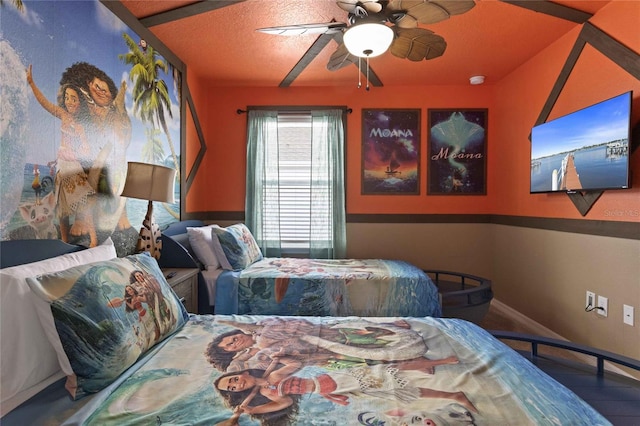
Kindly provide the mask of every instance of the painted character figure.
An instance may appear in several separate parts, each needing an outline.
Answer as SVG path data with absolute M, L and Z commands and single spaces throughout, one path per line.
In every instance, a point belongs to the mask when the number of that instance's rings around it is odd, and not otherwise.
M 85 125 L 89 112 L 86 102 L 81 98 L 79 88 L 70 84 L 61 85 L 57 98 L 57 105 L 46 99 L 33 80 L 31 64 L 26 71 L 26 79 L 33 92 L 36 99 L 44 109 L 61 120 L 61 140 L 56 159 L 57 171 L 55 177 L 56 211 L 59 221 L 62 241 L 69 242 L 71 236 L 89 235 L 91 248 L 98 243 L 92 216 L 90 212 L 90 205 L 97 183 L 99 173 L 94 170 L 92 176 L 87 175 L 77 155 L 88 154 L 89 148 L 85 131 Z M 73 226 L 70 221 L 70 217 L 74 217 Z
M 319 347 L 337 353 L 349 356 L 380 361 L 386 361 L 397 360 L 397 350 L 402 348 L 401 355 L 404 360 L 424 355 L 428 349 L 421 335 L 413 330 L 407 322 L 403 320 L 393 323 L 377 323 L 363 320 L 338 323 L 330 326 L 314 324 L 304 319 L 277 318 L 264 319 L 257 323 L 245 323 L 234 321 L 221 321 L 221 323 L 230 325 L 246 332 L 256 334 L 256 345 L 262 349 L 270 347 L 273 342 L 281 342 L 294 337 L 302 341 L 297 344 L 308 350 L 310 344 L 314 348 Z M 367 335 L 372 336 L 372 331 L 384 334 L 384 343 L 376 341 L 374 346 L 360 347 L 350 344 L 345 337 L 348 330 L 352 330 L 358 328 L 361 336 Z M 286 342 L 290 348 L 295 342 Z M 392 346 L 395 351 L 389 351 Z
M 455 426 L 472 426 L 476 424 L 476 419 L 473 413 L 466 406 L 453 402 L 431 411 L 417 410 L 411 410 L 400 407 L 380 414 L 372 412 L 363 412 L 358 415 L 358 423 L 365 426 L 385 425 L 390 426 L 438 426 L 442 425 Z
M 145 295 L 140 293 L 136 288 L 131 285 L 127 285 L 125 288 L 125 292 L 124 299 L 126 307 L 127 312 L 137 311 L 139 316 L 140 322 L 146 314 L 146 310 L 142 304 L 143 302 L 147 302 Z
M 162 292 L 161 286 L 154 276 L 137 269 L 131 275 L 131 282 L 136 283 L 143 289 L 146 295 L 150 309 L 151 309 L 158 336 L 170 328 L 175 324 L 176 319 Z
M 254 324 L 241 323 L 232 321 L 219 321 L 239 328 L 216 337 L 208 346 L 206 354 L 209 362 L 221 371 L 237 371 L 250 368 L 266 368 L 270 363 L 274 353 L 284 352 L 288 356 L 304 360 L 305 364 L 323 365 L 333 368 L 347 368 L 355 365 L 385 363 L 394 363 L 400 370 L 420 370 L 432 375 L 436 366 L 457 363 L 458 359 L 454 356 L 433 360 L 429 359 L 424 356 L 428 349 L 419 334 L 412 331 L 407 321 L 400 321 L 392 324 L 352 322 L 331 327 L 312 323 L 304 319 L 280 318 L 269 318 Z M 397 347 L 404 344 L 406 349 L 402 355 L 390 355 L 389 347 Z M 420 349 L 414 352 L 411 347 Z
M 95 167 L 91 163 L 94 158 L 104 158 L 104 165 L 97 169 L 100 173 L 97 186 L 97 209 L 93 210 L 94 215 L 100 215 L 100 219 L 95 221 L 100 230 L 110 234 L 116 229 L 123 230 L 131 227 L 126 215 L 125 205 L 126 199 L 119 197 L 125 182 L 127 165 L 126 152 L 131 140 L 132 126 L 125 105 L 126 83 L 123 81 L 119 89 L 108 75 L 100 69 L 86 62 L 79 62 L 73 64 L 64 71 L 60 81 L 60 85 L 71 84 L 79 88 L 81 97 L 86 101 L 89 113 L 85 125 L 85 131 L 90 150 L 88 161 L 82 164 L 86 168 Z
M 58 232 L 54 224 L 55 206 L 54 193 L 50 193 L 41 199 L 39 203 L 26 203 L 19 206 L 20 213 L 23 219 L 31 228 L 35 232 L 32 238 L 39 239 L 58 239 Z
M 292 375 L 302 366 L 298 361 L 282 357 L 277 360 L 283 366 L 270 372 L 262 370 L 246 370 L 239 372 L 224 374 L 214 381 L 214 386 L 237 413 L 246 413 L 251 415 L 271 413 L 293 409 L 297 412 L 297 403 L 300 396 L 308 394 L 316 394 L 338 405 L 349 405 L 351 397 L 358 398 L 361 394 L 406 404 L 420 398 L 432 398 L 447 399 L 466 407 L 469 411 L 477 412 L 476 408 L 463 392 L 439 390 L 424 386 L 425 377 L 420 377 L 414 372 L 408 375 L 390 365 L 382 365 L 352 368 L 339 371 L 329 371 L 311 378 Z M 256 386 L 258 394 L 265 398 L 254 402 L 248 397 Z
M 31 186 L 34 191 L 35 195 L 35 202 L 36 204 L 40 204 L 40 199 L 42 190 L 42 186 L 40 180 L 40 173 L 39 168 L 37 164 L 35 164 L 34 166 L 33 175 L 34 173 L 34 178 Z

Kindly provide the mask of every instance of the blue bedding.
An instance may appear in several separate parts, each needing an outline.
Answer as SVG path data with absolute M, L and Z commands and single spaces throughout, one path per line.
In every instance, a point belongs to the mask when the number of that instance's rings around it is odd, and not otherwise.
M 241 425 L 343 425 L 394 425 L 421 417 L 423 424 L 528 425 L 559 425 L 574 424 L 607 425 L 611 424 L 583 401 L 511 349 L 474 324 L 458 319 L 406 318 L 223 316 L 192 316 L 182 330 L 159 346 L 112 385 L 96 395 L 71 417 L 55 419 L 66 425 L 204 424 L 208 425 L 231 424 L 223 421 L 235 420 Z M 249 336 L 243 350 L 239 347 L 231 359 L 224 356 L 222 336 Z M 246 398 L 255 385 L 256 395 Z
M 421 317 L 426 316 L 441 317 L 441 307 L 437 288 L 428 275 L 418 268 L 404 261 L 373 259 L 358 260 L 352 259 L 329 259 L 265 258 L 240 271 L 224 271 L 216 281 L 215 314 L 283 315 L 308 316 L 406 316 Z

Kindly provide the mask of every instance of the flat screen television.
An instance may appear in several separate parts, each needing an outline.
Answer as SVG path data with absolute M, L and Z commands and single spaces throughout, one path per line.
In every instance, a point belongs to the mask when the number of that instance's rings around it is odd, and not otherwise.
M 631 128 L 631 114 L 632 92 L 630 91 L 558 118 L 533 127 L 531 134 L 531 170 L 530 193 L 561 192 L 570 192 L 629 188 L 631 180 L 629 167 Z

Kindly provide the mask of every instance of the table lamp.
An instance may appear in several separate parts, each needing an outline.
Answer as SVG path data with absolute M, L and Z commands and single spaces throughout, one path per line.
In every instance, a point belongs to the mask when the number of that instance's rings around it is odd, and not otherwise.
M 128 162 L 127 174 L 125 184 L 121 196 L 130 198 L 134 198 L 148 200 L 148 209 L 141 228 L 139 237 L 136 248 L 137 252 L 148 251 L 154 258 L 159 259 L 162 247 L 161 234 L 159 227 L 153 220 L 153 201 L 170 203 L 174 203 L 174 184 L 176 173 L 174 169 L 159 165 L 146 163 L 134 162 Z

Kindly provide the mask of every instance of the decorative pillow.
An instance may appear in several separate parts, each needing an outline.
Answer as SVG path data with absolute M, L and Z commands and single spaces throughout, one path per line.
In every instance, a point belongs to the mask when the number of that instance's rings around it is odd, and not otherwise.
M 63 271 L 26 279 L 36 298 L 36 310 L 50 342 L 56 350 L 61 369 L 67 376 L 66 388 L 74 399 L 99 391 L 111 383 L 124 371 L 133 364 L 148 350 L 181 328 L 188 318 L 187 312 L 165 279 L 155 259 L 146 253 L 71 268 Z
M 112 241 L 109 237 L 104 243 L 95 247 L 27 264 L 0 269 L 0 323 L 1 327 L 0 364 L 1 413 L 6 414 L 38 392 L 63 376 L 57 359 L 56 352 L 48 340 L 40 322 L 34 314 L 34 300 L 26 281 L 26 277 L 60 271 L 71 267 L 116 258 L 116 251 Z
M 199 261 L 204 265 L 206 270 L 215 270 L 220 268 L 220 263 L 214 251 L 214 244 L 212 236 L 211 228 L 218 226 L 216 225 L 209 225 L 201 227 L 187 227 L 187 231 L 189 242 Z M 215 244 L 219 244 L 216 238 Z
M 212 228 L 211 232 L 218 240 L 224 258 L 228 261 L 228 266 L 221 261 L 221 266 L 225 269 L 241 270 L 263 258 L 261 251 L 258 245 L 250 231 L 245 224 L 240 223 L 224 228 Z M 222 259 L 219 253 L 218 258 Z

